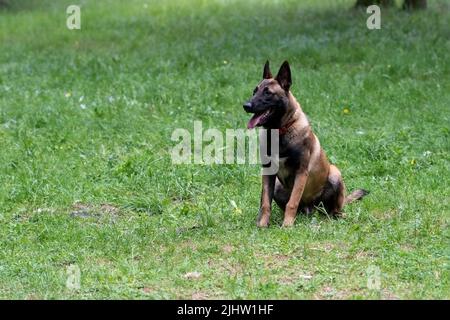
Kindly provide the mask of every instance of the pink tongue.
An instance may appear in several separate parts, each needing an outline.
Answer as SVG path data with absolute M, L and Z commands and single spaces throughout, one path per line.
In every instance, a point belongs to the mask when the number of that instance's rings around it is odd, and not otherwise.
M 252 129 L 259 124 L 260 119 L 263 117 L 264 113 L 260 113 L 262 114 L 257 114 L 253 115 L 253 116 L 249 121 L 247 127 L 248 129 Z

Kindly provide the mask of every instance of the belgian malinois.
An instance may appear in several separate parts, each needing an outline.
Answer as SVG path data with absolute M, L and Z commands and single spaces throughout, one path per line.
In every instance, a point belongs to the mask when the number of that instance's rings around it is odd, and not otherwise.
M 360 199 L 368 193 L 362 189 L 356 190 L 346 197 L 344 183 L 340 172 L 336 166 L 330 164 L 316 136 L 312 131 L 307 118 L 296 99 L 290 91 L 291 82 L 291 71 L 288 61 L 283 62 L 275 79 L 272 75 L 267 60 L 263 72 L 263 79 L 254 90 L 252 98 L 243 105 L 246 112 L 254 114 L 248 123 L 248 129 L 260 126 L 266 129 L 278 129 L 279 135 L 279 168 L 276 174 L 262 176 L 262 190 L 257 225 L 261 227 L 268 227 L 271 211 L 271 205 L 273 199 L 284 212 L 283 227 L 292 226 L 294 222 L 298 211 L 310 214 L 315 207 L 323 208 L 331 216 L 338 217 L 343 215 L 342 209 L 345 204 Z

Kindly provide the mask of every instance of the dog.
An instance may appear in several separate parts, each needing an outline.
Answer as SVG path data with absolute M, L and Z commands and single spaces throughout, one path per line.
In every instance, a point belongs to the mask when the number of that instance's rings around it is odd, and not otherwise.
M 276 174 L 268 175 L 262 175 L 262 188 L 259 213 L 256 224 L 260 227 L 268 227 L 271 213 L 272 199 L 284 212 L 283 228 L 293 226 L 298 212 L 311 213 L 317 206 L 325 209 L 326 213 L 333 217 L 341 217 L 343 214 L 342 210 L 344 205 L 364 197 L 368 192 L 363 189 L 354 190 L 350 195 L 345 196 L 345 186 L 339 169 L 329 162 L 300 105 L 290 91 L 292 82 L 290 64 L 286 61 L 282 64 L 277 75 L 273 77 L 267 60 L 263 70 L 263 79 L 256 87 L 250 100 L 243 105 L 245 112 L 253 114 L 247 125 L 248 130 L 259 126 L 268 129 L 277 129 L 279 134 L 279 167 Z

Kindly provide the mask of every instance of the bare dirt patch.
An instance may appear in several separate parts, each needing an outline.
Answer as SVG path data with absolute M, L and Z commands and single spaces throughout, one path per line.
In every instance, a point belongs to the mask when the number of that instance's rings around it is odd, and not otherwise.
M 194 292 L 191 297 L 193 301 L 194 300 L 206 300 L 210 297 L 209 296 L 207 293 L 200 291 L 196 292 Z
M 86 204 L 79 202 L 73 204 L 71 211 L 70 216 L 74 217 L 87 218 L 99 218 L 103 216 L 116 216 L 120 213 L 120 209 L 114 205 L 108 204 L 101 204 L 100 206 L 88 204 Z

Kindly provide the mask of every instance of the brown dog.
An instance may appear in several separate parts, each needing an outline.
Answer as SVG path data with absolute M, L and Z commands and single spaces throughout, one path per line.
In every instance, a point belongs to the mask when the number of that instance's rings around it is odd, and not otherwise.
M 345 198 L 345 186 L 340 172 L 336 166 L 330 164 L 320 144 L 318 139 L 312 131 L 306 116 L 295 98 L 289 90 L 291 85 L 291 73 L 289 64 L 286 60 L 280 68 L 277 76 L 273 78 L 267 61 L 264 67 L 263 79 L 254 90 L 252 98 L 244 106 L 245 111 L 254 114 L 247 125 L 249 129 L 259 126 L 269 129 L 279 129 L 279 168 L 276 175 L 262 175 L 262 190 L 260 208 L 257 223 L 260 227 L 268 227 L 271 211 L 271 204 L 273 199 L 284 212 L 283 226 L 293 226 L 298 210 L 309 214 L 315 207 L 322 205 L 328 214 L 335 216 L 342 216 L 342 209 L 345 204 L 361 198 L 368 193 L 362 189 L 356 190 Z

